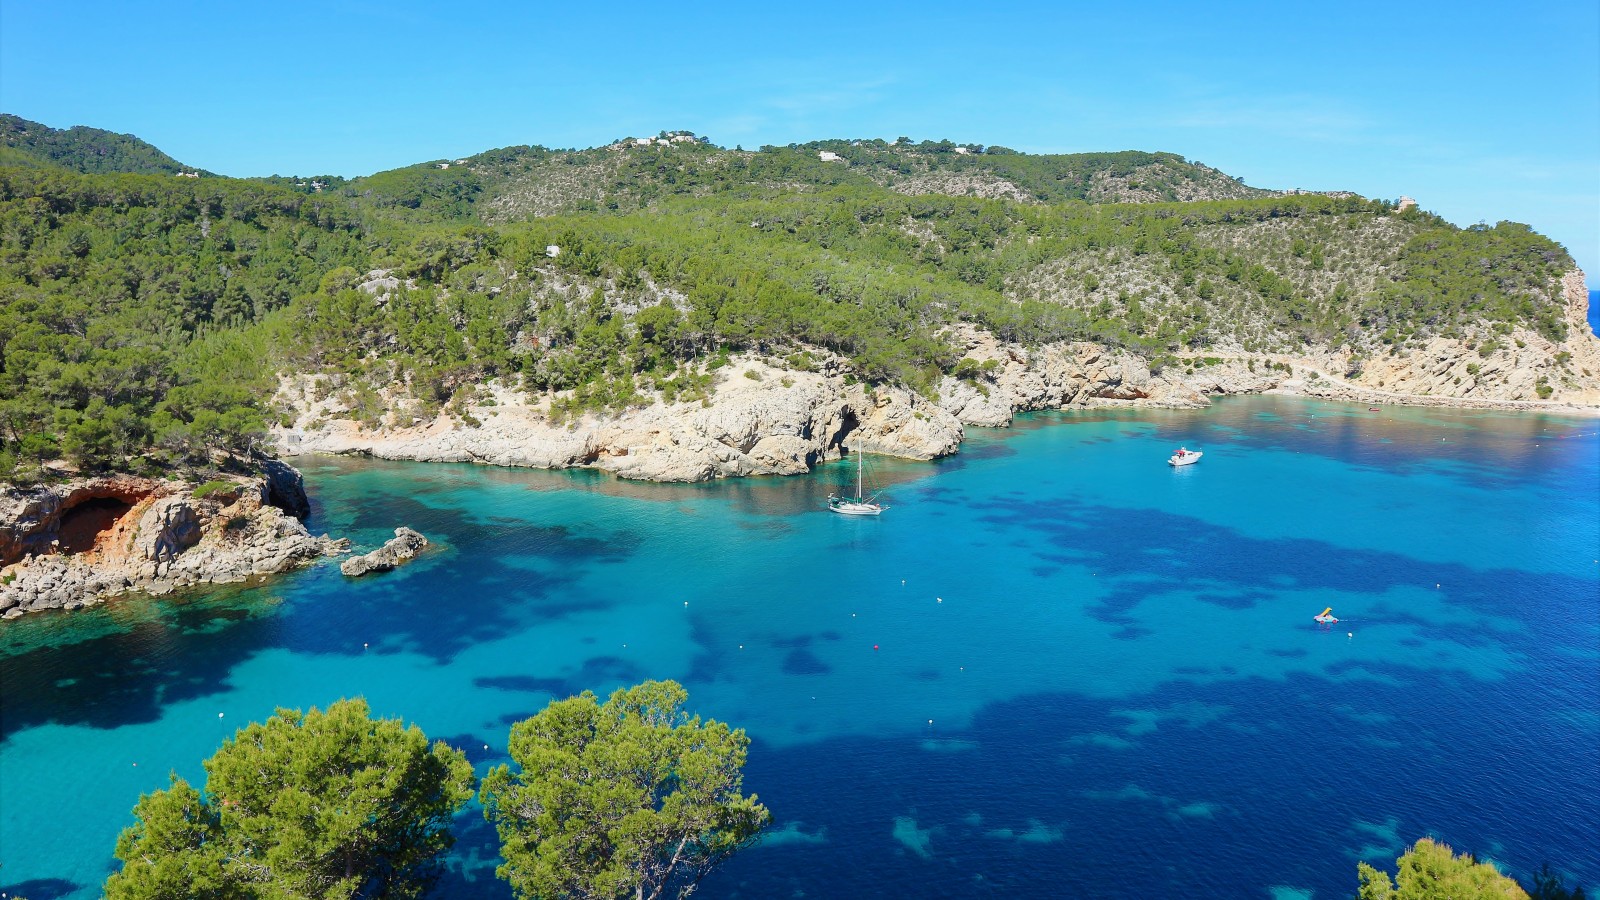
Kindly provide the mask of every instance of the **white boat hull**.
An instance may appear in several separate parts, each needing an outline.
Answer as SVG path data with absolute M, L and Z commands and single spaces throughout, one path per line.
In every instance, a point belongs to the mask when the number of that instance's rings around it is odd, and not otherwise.
M 1199 451 L 1186 452 L 1182 457 L 1174 455 L 1168 459 L 1169 465 L 1176 467 L 1191 465 L 1197 463 L 1200 459 L 1203 453 Z
M 844 501 L 831 501 L 829 505 L 830 511 L 844 515 L 863 516 L 873 516 L 880 515 L 885 507 L 875 503 Z

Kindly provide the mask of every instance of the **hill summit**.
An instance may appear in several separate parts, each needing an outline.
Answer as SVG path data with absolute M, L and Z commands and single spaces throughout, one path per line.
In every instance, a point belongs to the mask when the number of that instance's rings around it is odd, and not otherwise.
M 0 114 L 0 165 L 58 167 L 85 174 L 117 173 L 189 175 L 210 174 L 182 164 L 152 145 L 134 136 L 83 126 L 57 129 L 10 114 Z

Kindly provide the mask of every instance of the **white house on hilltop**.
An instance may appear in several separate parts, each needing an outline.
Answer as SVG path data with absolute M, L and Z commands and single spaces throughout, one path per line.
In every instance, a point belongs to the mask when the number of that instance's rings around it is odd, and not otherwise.
M 606 149 L 613 150 L 622 150 L 631 147 L 646 147 L 654 145 L 659 145 L 665 147 L 677 143 L 697 144 L 701 141 L 693 134 L 689 132 L 671 132 L 658 137 L 626 138 L 615 143 L 608 145 Z
M 843 157 L 832 151 L 824 150 L 819 152 L 819 159 L 822 161 L 843 161 Z

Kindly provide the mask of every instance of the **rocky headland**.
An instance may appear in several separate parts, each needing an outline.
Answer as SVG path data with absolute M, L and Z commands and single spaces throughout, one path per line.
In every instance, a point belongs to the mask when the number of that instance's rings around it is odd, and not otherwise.
M 78 609 L 127 592 L 162 594 L 190 585 L 235 582 L 284 571 L 347 548 L 349 542 L 311 535 L 300 520 L 310 509 L 299 473 L 284 463 L 268 460 L 258 476 L 224 478 L 204 484 L 122 475 L 77 479 L 58 485 L 0 489 L 0 614 L 9 619 L 43 609 Z

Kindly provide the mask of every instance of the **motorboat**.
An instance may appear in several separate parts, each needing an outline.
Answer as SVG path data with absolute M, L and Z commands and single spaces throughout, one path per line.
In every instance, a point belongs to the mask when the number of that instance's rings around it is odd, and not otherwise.
M 1198 462 L 1203 454 L 1201 451 L 1189 451 L 1185 448 L 1181 448 L 1168 459 L 1169 465 L 1176 467 L 1191 465 Z

